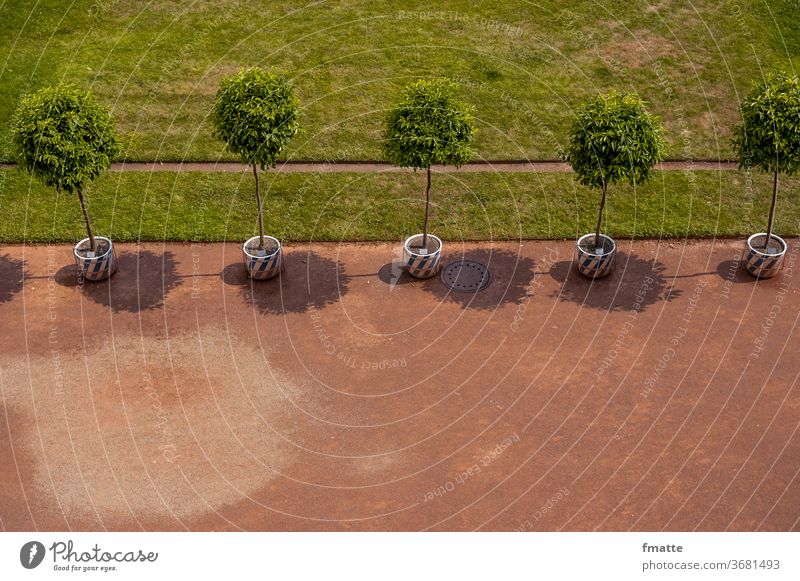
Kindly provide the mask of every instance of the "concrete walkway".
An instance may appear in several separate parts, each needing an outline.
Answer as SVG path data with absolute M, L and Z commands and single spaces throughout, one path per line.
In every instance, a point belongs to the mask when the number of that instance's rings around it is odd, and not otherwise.
M 314 245 L 288 247 L 283 278 L 252 285 L 244 276 L 238 245 L 119 245 L 119 272 L 108 282 L 78 286 L 68 246 L 6 247 L 0 250 L 0 525 L 5 530 L 473 530 L 800 530 L 800 387 L 798 240 L 791 240 L 785 271 L 778 278 L 756 282 L 740 270 L 741 241 L 670 243 L 620 241 L 620 267 L 608 280 L 592 283 L 573 274 L 571 242 L 447 245 L 446 262 L 464 255 L 490 265 L 492 285 L 479 295 L 449 294 L 438 279 L 419 283 L 398 275 L 395 244 Z

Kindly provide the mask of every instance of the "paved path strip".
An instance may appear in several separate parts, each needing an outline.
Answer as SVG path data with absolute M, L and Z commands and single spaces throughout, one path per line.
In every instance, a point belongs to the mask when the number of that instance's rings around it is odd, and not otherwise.
M 107 282 L 78 286 L 69 245 L 8 246 L 0 250 L 0 524 L 4 530 L 473 530 L 797 530 L 800 525 L 800 449 L 797 329 L 800 310 L 798 239 L 792 239 L 782 275 L 758 282 L 741 270 L 742 240 L 671 243 L 619 240 L 619 267 L 608 279 L 592 282 L 574 275 L 572 241 L 445 245 L 445 263 L 463 257 L 490 265 L 492 284 L 480 294 L 449 293 L 439 280 L 412 281 L 397 274 L 398 243 L 287 245 L 282 278 L 250 285 L 243 271 L 240 244 L 118 244 L 118 272 Z
M 512 173 L 569 173 L 571 169 L 568 164 L 556 161 L 534 161 L 513 160 L 509 161 L 481 161 L 471 162 L 459 168 L 451 166 L 433 166 L 436 173 L 483 173 L 507 172 Z M 287 161 L 276 167 L 279 173 L 356 173 L 401 172 L 413 171 L 377 161 L 344 161 L 340 162 L 312 161 Z M 236 162 L 218 161 L 220 162 L 133 162 L 112 164 L 111 171 L 166 172 L 203 172 L 236 173 L 251 171 L 249 167 Z M 737 168 L 737 164 L 731 161 L 719 160 L 682 161 L 674 160 L 658 164 L 656 169 L 666 171 L 729 171 Z M 15 164 L 0 164 L 0 169 L 15 168 Z

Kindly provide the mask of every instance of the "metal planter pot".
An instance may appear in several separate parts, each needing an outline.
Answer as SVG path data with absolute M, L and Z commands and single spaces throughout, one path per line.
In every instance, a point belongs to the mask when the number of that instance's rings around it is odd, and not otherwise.
M 73 251 L 79 273 L 84 280 L 95 281 L 100 281 L 109 278 L 114 272 L 116 268 L 116 260 L 115 249 L 111 240 L 105 237 L 95 236 L 95 239 L 98 251 L 94 253 L 89 253 L 90 243 L 88 238 L 83 239 L 74 247 Z
M 787 249 L 787 244 L 783 239 L 773 234 L 770 239 L 776 242 L 781 246 L 779 250 L 771 249 L 768 252 L 764 247 L 764 242 L 766 239 L 766 233 L 758 233 L 749 237 L 746 242 L 745 267 L 750 274 L 758 278 L 770 278 L 775 276 L 781 269 Z
M 595 248 L 594 241 L 595 233 L 585 235 L 578 239 L 577 244 L 578 257 L 577 268 L 578 272 L 583 275 L 592 278 L 601 278 L 610 274 L 613 270 L 615 262 L 616 249 L 616 245 L 613 239 L 603 234 L 600 235 L 601 244 L 601 248 Z
M 406 239 L 404 243 L 404 259 L 406 269 L 411 276 L 420 279 L 425 279 L 430 278 L 438 274 L 440 267 L 441 252 L 443 247 L 442 241 L 438 237 L 428 234 L 428 252 L 424 249 L 420 248 L 423 237 L 423 234 L 417 234 Z
M 264 236 L 265 249 L 259 251 L 258 247 L 259 243 L 259 237 L 257 236 L 246 241 L 243 245 L 243 260 L 249 277 L 256 280 L 265 280 L 270 279 L 279 274 L 282 268 L 282 245 L 276 238 L 269 236 Z

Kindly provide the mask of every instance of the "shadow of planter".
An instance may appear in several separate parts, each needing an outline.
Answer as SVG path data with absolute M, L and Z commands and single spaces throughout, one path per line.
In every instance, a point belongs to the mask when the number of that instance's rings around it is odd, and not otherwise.
M 388 285 L 393 286 L 398 286 L 408 284 L 414 282 L 420 282 L 409 274 L 405 267 L 405 260 L 397 259 L 384 265 L 380 268 L 377 274 L 379 280 Z
M 338 301 L 349 290 L 350 278 L 344 272 L 343 266 L 339 263 L 310 251 L 284 251 L 284 269 L 278 277 L 264 281 L 251 280 L 247 275 L 245 267 L 242 263 L 233 263 L 224 268 L 221 275 L 224 283 L 231 286 L 239 287 L 241 295 L 246 303 L 262 314 L 304 313 L 312 308 L 323 308 Z
M 0 255 L 0 304 L 10 301 L 23 287 L 23 261 L 15 259 L 8 255 Z
M 735 283 L 745 283 L 754 284 L 760 280 L 746 272 L 743 260 L 728 260 L 719 263 L 716 272 L 723 280 Z M 769 279 L 763 279 L 762 283 Z
M 562 284 L 560 289 L 551 295 L 562 301 L 573 302 L 582 306 L 603 310 L 618 311 L 640 311 L 660 301 L 671 301 L 680 297 L 683 293 L 671 285 L 664 273 L 666 267 L 662 262 L 644 260 L 633 255 L 618 252 L 615 271 L 606 278 L 594 281 L 577 273 L 573 260 L 557 262 L 551 268 L 550 273 L 552 277 Z
M 182 284 L 182 277 L 178 275 L 174 254 L 169 251 L 159 254 L 144 250 L 137 253 L 120 253 L 117 258 L 117 271 L 111 278 L 98 282 L 81 282 L 74 264 L 63 267 L 55 275 L 56 282 L 64 286 L 79 287 L 83 296 L 97 303 L 108 307 L 114 312 L 125 312 L 134 313 L 163 307 L 165 299 L 171 290 Z

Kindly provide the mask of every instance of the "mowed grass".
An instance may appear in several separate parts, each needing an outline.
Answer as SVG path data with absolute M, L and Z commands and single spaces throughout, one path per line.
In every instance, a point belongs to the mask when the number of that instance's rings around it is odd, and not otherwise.
M 109 174 L 97 180 L 87 192 L 96 233 L 121 241 L 149 240 L 200 241 L 244 240 L 258 232 L 252 174 L 168 173 L 123 172 Z M 266 196 L 265 231 L 285 241 L 340 241 L 399 240 L 422 229 L 424 175 L 411 173 L 329 174 L 270 174 L 261 179 Z M 576 184 L 573 174 L 466 173 L 433 175 L 431 231 L 446 240 L 495 240 L 552 238 L 571 238 L 594 230 L 599 194 Z M 769 176 L 707 171 L 688 173 L 670 171 L 660 172 L 645 187 L 615 186 L 610 189 L 605 231 L 616 237 L 643 237 L 742 236 L 765 229 L 771 183 Z M 75 242 L 86 235 L 76 195 L 57 194 L 15 169 L 0 171 L 0 241 L 7 243 Z M 782 182 L 775 232 L 785 235 L 800 234 L 800 178 Z
M 797 0 L 689 0 L 633 1 L 625 0 L 453 1 L 443 4 L 409 0 L 398 1 L 160 0 L 155 2 L 112 0 L 22 0 L 0 4 L 0 160 L 11 159 L 9 120 L 21 94 L 65 79 L 90 88 L 113 110 L 120 130 L 133 140 L 126 155 L 137 160 L 215 160 L 223 151 L 212 136 L 207 117 L 220 77 L 249 65 L 284 68 L 294 80 L 304 105 L 306 133 L 291 145 L 291 159 L 378 159 L 385 111 L 405 84 L 420 77 L 447 76 L 461 82 L 463 98 L 474 104 L 480 128 L 475 144 L 478 157 L 497 159 L 552 159 L 563 143 L 575 106 L 591 95 L 613 88 L 638 91 L 648 99 L 667 127 L 670 158 L 729 158 L 729 135 L 738 117 L 738 102 L 752 80 L 773 67 L 795 71 L 800 63 L 800 32 Z

